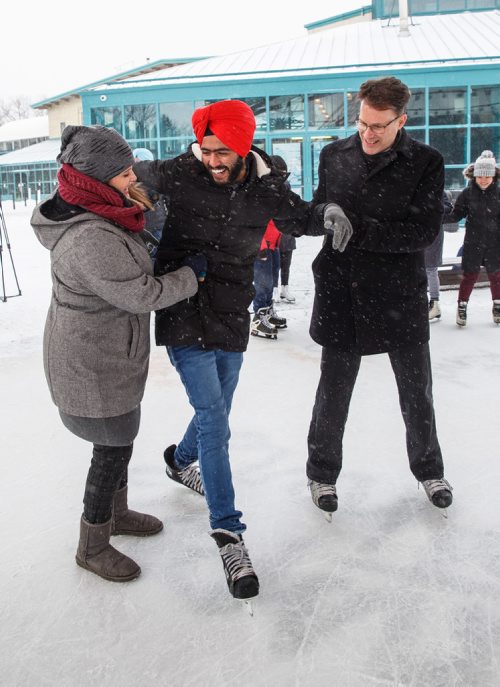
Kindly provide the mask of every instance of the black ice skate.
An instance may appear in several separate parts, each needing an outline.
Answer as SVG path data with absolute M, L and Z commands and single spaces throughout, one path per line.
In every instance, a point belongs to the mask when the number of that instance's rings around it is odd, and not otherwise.
M 269 308 L 262 308 L 257 311 L 254 316 L 251 325 L 251 335 L 276 340 L 277 338 L 277 328 L 270 323 L 269 316 Z
M 239 599 L 245 601 L 251 616 L 253 613 L 249 600 L 257 596 L 259 592 L 259 582 L 254 570 L 247 550 L 244 543 L 242 536 L 224 529 L 216 529 L 209 533 L 217 544 L 222 561 L 228 587 L 231 594 L 235 599 Z
M 320 510 L 322 510 L 327 521 L 331 523 L 332 517 L 332 513 L 336 511 L 338 507 L 338 499 L 335 485 L 317 482 L 312 480 L 308 480 L 308 486 L 310 490 L 313 502 Z
M 287 328 L 287 322 L 286 318 L 279 316 L 275 310 L 272 304 L 268 309 L 268 319 L 270 324 L 278 329 L 282 329 Z
M 434 506 L 444 509 L 451 505 L 453 500 L 452 488 L 446 479 L 431 479 L 420 482 L 424 488 L 425 491 L 428 498 Z
M 174 454 L 176 446 L 175 444 L 168 447 L 164 452 L 164 458 L 166 465 L 166 473 L 169 478 L 183 485 L 199 494 L 204 495 L 204 491 L 199 471 L 199 469 L 193 464 L 183 469 L 180 469 L 175 465 Z

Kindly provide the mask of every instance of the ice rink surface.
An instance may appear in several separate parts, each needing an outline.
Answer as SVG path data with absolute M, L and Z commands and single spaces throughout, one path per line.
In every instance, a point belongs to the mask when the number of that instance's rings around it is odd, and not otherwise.
M 313 290 L 310 266 L 322 239 L 300 238 L 293 256 L 290 285 L 297 303 L 278 308 L 289 322 L 276 341 L 251 338 L 233 404 L 231 457 L 237 500 L 248 528 L 245 540 L 262 587 L 252 617 L 228 593 L 217 549 L 210 536 L 204 499 L 165 478 L 162 449 L 179 440 L 191 414 L 184 391 L 163 349 L 153 347 L 150 374 L 142 407 L 142 423 L 129 471 L 130 507 L 157 515 L 166 524 L 163 532 L 151 538 L 116 537 L 112 543 L 142 565 L 140 579 L 123 585 L 105 581 L 76 566 L 74 557 L 91 446 L 71 435 L 63 426 L 49 396 L 42 368 L 41 341 L 50 292 L 49 253 L 39 245 L 28 222 L 33 207 L 4 203 L 4 212 L 22 296 L 0 302 L 0 388 L 1 392 L 0 535 L 3 552 L 0 570 L 0 683 L 8 687 L 411 687 L 497 687 L 500 683 L 500 459 L 498 446 L 500 393 L 500 328 L 492 323 L 490 289 L 475 289 L 470 300 L 468 328 L 461 330 L 455 324 L 456 289 L 441 293 L 443 318 L 430 326 L 438 434 L 455 500 L 446 517 L 429 503 L 408 469 L 404 431 L 394 380 L 387 355 L 364 357 L 355 389 L 344 441 L 344 468 L 338 482 L 339 508 L 330 525 L 311 502 L 305 478 L 306 438 L 319 372 L 320 349 L 308 336 Z M 4 242 L 3 259 L 7 293 L 14 293 L 9 253 Z M 455 256 L 461 232 L 445 237 L 445 252 Z

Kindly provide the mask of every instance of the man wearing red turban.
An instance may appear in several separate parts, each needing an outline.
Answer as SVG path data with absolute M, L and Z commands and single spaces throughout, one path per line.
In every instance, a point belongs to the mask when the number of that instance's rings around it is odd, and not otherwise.
M 250 324 L 249 307 L 254 297 L 253 268 L 267 224 L 272 218 L 279 230 L 298 236 L 308 232 L 310 205 L 291 191 L 286 179 L 267 154 L 251 144 L 256 126 L 252 109 L 240 100 L 225 100 L 197 109 L 191 118 L 196 139 L 187 152 L 173 159 L 137 163 L 133 168 L 139 180 L 167 197 L 169 213 L 156 258 L 156 274 L 171 272 L 189 254 L 204 253 L 208 262 L 206 278 L 199 288 L 197 297 L 186 300 L 174 308 L 156 312 L 156 344 L 166 346 L 170 360 L 178 372 L 195 413 L 178 445 L 173 444 L 164 451 L 167 476 L 206 497 L 212 537 L 218 545 L 230 592 L 235 598 L 248 599 L 258 594 L 259 584 L 242 537 L 247 526 L 241 521 L 242 512 L 236 509 L 229 457 L 229 414 L 249 336 Z
M 193 130 L 197 140 L 201 146 L 204 137 L 212 133 L 228 148 L 234 151 L 243 158 L 249 153 L 251 147 L 256 126 L 255 119 L 252 109 L 244 102 L 237 100 L 230 100 L 226 101 L 220 101 L 198 109 L 193 113 L 192 120 Z

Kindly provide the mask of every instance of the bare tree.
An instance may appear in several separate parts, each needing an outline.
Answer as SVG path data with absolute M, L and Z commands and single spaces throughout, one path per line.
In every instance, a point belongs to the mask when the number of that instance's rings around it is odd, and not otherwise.
M 0 99 L 0 125 L 4 124 L 10 121 L 18 120 L 36 116 L 41 116 L 45 113 L 40 110 L 35 110 L 30 107 L 30 100 L 27 96 L 19 95 L 9 99 Z

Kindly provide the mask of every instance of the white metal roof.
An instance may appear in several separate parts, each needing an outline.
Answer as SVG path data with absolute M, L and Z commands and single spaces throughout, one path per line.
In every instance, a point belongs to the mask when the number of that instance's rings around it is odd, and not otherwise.
M 60 150 L 61 144 L 61 138 L 55 139 L 48 139 L 44 141 L 0 156 L 0 166 L 7 165 L 15 165 L 42 162 L 54 162 Z
M 35 138 L 48 137 L 49 133 L 48 115 L 33 117 L 9 122 L 0 126 L 0 142 L 6 142 L 30 139 Z
M 500 10 L 414 17 L 410 22 L 408 37 L 399 37 L 399 19 L 376 20 L 336 26 L 298 38 L 226 55 L 214 57 L 156 72 L 152 78 L 137 77 L 122 83 L 103 85 L 95 90 L 128 88 L 135 85 L 139 86 L 206 81 L 265 78 L 358 71 L 362 66 L 374 71 L 396 66 L 400 69 L 456 64 L 461 65 L 500 63 Z

